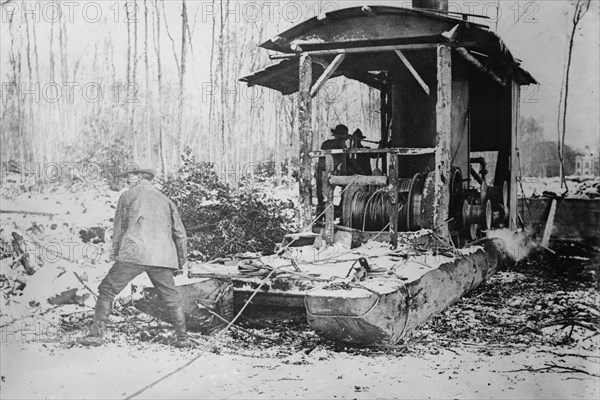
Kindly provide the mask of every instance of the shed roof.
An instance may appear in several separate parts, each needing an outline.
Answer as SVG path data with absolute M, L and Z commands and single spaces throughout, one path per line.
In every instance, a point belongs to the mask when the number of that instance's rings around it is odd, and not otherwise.
M 314 51 L 410 44 L 440 44 L 449 43 L 448 38 L 442 35 L 456 27 L 455 42 L 464 43 L 467 49 L 473 51 L 489 69 L 494 70 L 500 77 L 513 79 L 520 84 L 524 85 L 537 83 L 529 73 L 520 67 L 520 61 L 514 58 L 501 39 L 482 25 L 424 10 L 377 6 L 368 7 L 364 6 L 343 9 L 327 13 L 323 16 L 311 18 L 264 42 L 260 46 L 269 50 L 290 54 L 290 58 L 274 64 L 241 79 L 250 86 L 261 85 L 289 94 L 298 91 L 298 56 L 301 51 Z M 347 58 L 334 76 L 344 76 L 361 81 L 375 87 L 380 83 L 373 71 L 373 59 L 375 53 L 364 54 Z M 324 67 L 333 57 L 321 56 L 320 61 L 321 65 L 313 63 L 313 78 L 317 79 Z M 378 57 L 382 71 L 387 64 L 383 57 Z M 396 55 L 391 51 L 385 56 L 396 61 Z

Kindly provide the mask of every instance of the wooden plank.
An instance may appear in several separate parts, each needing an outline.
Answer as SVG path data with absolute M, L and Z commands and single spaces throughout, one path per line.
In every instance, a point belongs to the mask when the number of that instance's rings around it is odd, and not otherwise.
M 551 205 L 548 217 L 546 223 L 543 236 L 542 242 L 542 246 L 547 247 L 549 246 L 550 236 L 551 236 L 554 225 L 557 203 L 557 199 L 552 199 Z
M 311 178 L 311 163 L 310 154 L 312 139 L 312 103 L 310 94 L 310 90 L 312 82 L 312 60 L 310 55 L 302 54 L 300 58 L 299 67 L 299 106 L 298 110 L 299 128 L 299 159 L 300 163 L 299 168 L 299 199 L 300 227 L 305 228 L 309 226 L 312 221 L 311 210 L 312 201 Z
M 358 185 L 374 185 L 385 186 L 388 182 L 388 178 L 385 176 L 358 175 L 347 176 L 335 175 L 330 177 L 329 178 L 329 184 L 333 185 L 342 186 L 346 186 L 352 183 Z
M 452 72 L 451 49 L 447 46 L 440 45 L 437 49 L 437 92 L 436 115 L 436 144 L 435 165 L 436 165 L 433 219 L 433 225 L 440 234 L 444 237 L 448 237 L 449 234 L 447 221 L 449 213 L 449 207 L 450 197 L 449 184 L 451 172 L 451 133 L 452 109 L 451 105 L 452 95 Z
M 520 85 L 513 80 L 511 90 L 511 141 L 510 150 L 511 148 L 510 161 L 511 166 L 510 169 L 509 204 L 509 229 L 513 231 L 517 230 L 517 222 L 516 218 L 517 214 L 517 203 L 518 187 L 517 181 L 520 168 L 518 156 L 518 134 L 520 107 Z
M 411 73 L 423 89 L 427 95 L 430 95 L 430 89 L 428 85 L 424 81 L 416 70 L 400 49 L 396 49 L 395 51 L 398 56 L 403 63 Z
M 323 73 L 318 79 L 315 83 L 311 90 L 310 95 L 312 98 L 316 95 L 321 88 L 333 74 L 341 64 L 346 56 L 345 52 L 337 55 L 331 63 L 327 67 Z

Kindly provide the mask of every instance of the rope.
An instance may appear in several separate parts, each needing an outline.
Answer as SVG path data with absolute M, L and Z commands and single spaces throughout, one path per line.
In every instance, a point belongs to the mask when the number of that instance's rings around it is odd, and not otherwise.
M 273 268 L 265 278 L 261 282 L 251 295 L 237 314 L 228 324 L 228 325 L 219 332 L 212 341 L 205 345 L 201 352 L 183 365 L 172 371 L 164 375 L 158 379 L 147 385 L 125 398 L 127 400 L 132 399 L 161 382 L 181 371 L 189 366 L 197 360 L 211 347 L 218 342 L 225 333 L 230 329 L 240 316 L 262 287 L 263 285 L 278 268 Z
M 269 273 L 260 283 L 233 319 L 228 324 L 228 325 L 219 332 L 212 341 L 205 345 L 201 352 L 190 360 L 181 366 L 140 389 L 127 397 L 126 400 L 132 399 L 161 382 L 181 371 L 189 366 L 197 360 L 211 347 L 218 342 L 225 333 L 230 329 L 260 290 L 266 281 L 277 271 L 282 267 L 280 267 L 271 269 Z M 330 203 L 302 232 L 306 231 L 312 227 L 325 212 L 328 208 L 332 206 L 333 202 Z M 275 253 L 276 256 L 281 254 L 286 249 L 294 242 L 299 239 L 299 237 L 291 240 L 288 244 L 284 246 Z M 355 177 L 352 182 L 342 190 L 341 194 L 343 194 L 347 189 L 356 179 Z

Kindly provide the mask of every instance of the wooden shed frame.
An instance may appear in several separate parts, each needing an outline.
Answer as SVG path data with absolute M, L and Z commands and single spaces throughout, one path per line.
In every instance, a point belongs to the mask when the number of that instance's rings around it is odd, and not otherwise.
M 261 47 L 279 52 L 271 57 L 279 62 L 242 79 L 250 85 L 261 85 L 289 94 L 298 91 L 300 214 L 301 223 L 305 228 L 313 220 L 311 179 L 312 99 L 329 79 L 342 75 L 381 90 L 381 139 L 392 141 L 392 148 L 378 150 L 389 155 L 387 177 L 354 176 L 350 181 L 348 177 L 330 175 L 336 150 L 312 153 L 326 157 L 327 171 L 323 189 L 327 201 L 324 238 L 329 243 L 333 242 L 334 224 L 331 184 L 347 185 L 351 182 L 388 187 L 391 203 L 395 204 L 400 170 L 410 170 L 404 159 L 422 155 L 428 160 L 415 162 L 422 168 L 426 167 L 431 171 L 432 181 L 427 183 L 433 191 L 428 207 L 432 219 L 424 227 L 434 229 L 444 236 L 448 234 L 448 219 L 450 203 L 450 179 L 457 154 L 461 153 L 463 170 L 469 175 L 471 151 L 497 151 L 500 167 L 494 181 L 509 183 L 509 228 L 516 229 L 518 159 L 517 150 L 520 86 L 537 83 L 533 77 L 520 67 L 520 62 L 513 57 L 499 37 L 482 25 L 424 10 L 389 7 L 352 7 L 307 20 L 263 43 Z M 390 218 L 390 240 L 396 245 L 398 210 L 394 206 Z M 345 153 L 372 152 L 376 150 L 344 150 Z

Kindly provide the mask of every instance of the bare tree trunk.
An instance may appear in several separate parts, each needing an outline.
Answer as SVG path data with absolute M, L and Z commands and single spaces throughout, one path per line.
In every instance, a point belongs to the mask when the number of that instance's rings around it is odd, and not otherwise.
M 221 85 L 220 92 L 221 103 L 220 118 L 220 131 L 222 148 L 221 149 L 222 159 L 227 162 L 227 139 L 225 131 L 225 116 L 227 100 L 224 86 L 225 82 L 225 71 L 226 66 L 224 60 L 224 34 L 226 19 L 225 20 L 223 10 L 228 10 L 229 0 L 227 0 L 227 6 L 223 6 L 223 0 L 221 0 L 219 9 L 220 23 L 219 48 L 219 58 L 218 62 L 219 76 L 219 84 Z
M 149 84 L 149 59 L 148 54 L 149 50 L 148 43 L 148 11 L 147 0 L 144 0 L 144 53 L 145 75 L 145 100 L 144 117 L 145 125 L 144 123 L 145 135 L 145 144 L 146 158 L 148 162 L 152 162 L 151 139 L 149 116 L 150 85 Z
M 132 59 L 133 61 L 131 79 L 131 85 L 129 90 L 133 90 L 137 93 L 139 88 L 136 80 L 137 76 L 138 48 L 138 36 L 137 32 L 138 28 L 137 9 L 137 1 L 133 0 L 135 13 L 134 16 L 134 38 L 133 55 Z M 137 102 L 137 97 L 131 100 L 135 102 L 130 103 L 131 108 L 129 125 L 130 129 L 130 133 L 132 136 L 132 151 L 134 159 L 138 155 L 137 132 L 135 121 L 135 114 Z M 148 163 L 150 160 L 146 160 Z
M 131 66 L 132 62 L 131 49 L 132 48 L 131 41 L 131 26 L 130 7 L 128 6 L 128 2 L 125 2 L 125 7 L 127 35 L 127 52 L 126 75 L 126 83 L 125 87 L 126 91 L 129 91 L 131 83 L 131 72 L 132 68 Z M 126 102 L 125 107 L 127 117 L 129 121 L 129 132 L 126 133 L 129 138 L 129 142 L 133 150 L 133 157 L 135 160 L 135 140 L 132 133 L 132 128 L 131 105 L 129 102 Z
M 66 46 L 67 39 L 66 30 L 66 21 L 65 23 L 66 18 L 61 18 L 59 24 L 59 39 L 61 62 L 61 75 L 63 83 L 68 82 L 68 64 Z
M 564 165 L 564 145 L 566 133 L 566 126 L 568 103 L 568 101 L 570 70 L 576 30 L 579 23 L 589 8 L 590 4 L 590 0 L 577 0 L 572 21 L 573 23 L 572 29 L 569 36 L 567 60 L 566 60 L 564 77 L 559 100 L 559 138 L 559 150 L 560 170 L 561 188 L 564 186 L 568 191 L 565 178 Z M 562 125 L 560 124 L 561 116 L 562 115 Z M 563 105 L 562 109 L 562 113 L 560 111 L 561 105 Z
M 159 147 L 159 153 L 162 172 L 161 172 L 163 180 L 166 180 L 167 172 L 165 142 L 164 137 L 162 117 L 163 102 L 162 95 L 162 71 L 161 66 L 160 43 L 160 12 L 158 4 L 158 0 L 154 0 L 155 18 L 155 28 L 154 43 L 157 61 L 157 70 L 158 92 L 158 125 Z
M 31 90 L 34 83 L 33 75 L 32 71 L 31 48 L 31 40 L 29 32 L 29 21 L 26 13 L 24 13 L 24 18 L 26 26 L 27 47 L 26 48 L 27 61 L 28 75 L 28 82 Z M 31 139 L 33 138 L 34 130 L 33 123 L 34 125 L 33 111 L 32 100 L 29 96 L 28 103 L 28 116 L 25 118 L 28 122 L 28 134 Z M 30 152 L 33 161 L 38 161 L 39 146 L 39 142 L 32 140 L 30 140 L 31 146 L 32 147 Z
M 188 22 L 187 9 L 185 0 L 182 0 L 182 37 L 181 60 L 180 72 L 179 91 L 179 99 L 178 117 L 177 125 L 178 129 L 177 163 L 178 166 L 179 164 L 183 148 L 182 118 L 184 102 L 184 82 L 186 70 L 187 36 L 187 28 Z
M 21 103 L 21 96 L 13 96 L 13 118 L 16 122 L 16 127 L 18 142 L 18 144 L 11 143 L 11 129 L 7 130 L 8 134 L 9 144 L 13 144 L 9 148 L 7 155 L 14 155 L 18 153 L 20 162 L 23 163 L 26 161 L 25 156 L 25 141 L 23 135 L 23 119 Z M 9 82 L 19 86 L 21 79 L 21 57 L 20 50 L 17 54 L 14 50 L 19 48 L 19 46 L 15 46 L 15 33 L 13 19 L 14 14 L 10 14 L 8 22 L 9 26 L 10 40 L 9 63 L 12 70 L 12 76 Z
M 214 72 L 213 74 L 214 62 L 215 38 L 216 18 L 215 13 L 212 13 L 212 18 L 211 45 L 209 67 L 209 83 L 211 86 L 211 90 L 214 83 Z M 207 140 L 209 151 L 208 157 L 210 161 L 213 161 L 213 152 L 212 127 L 214 104 L 214 99 L 211 94 L 209 101 L 208 125 L 207 134 Z M 215 0 L 212 0 L 212 6 L 214 10 L 215 4 Z

